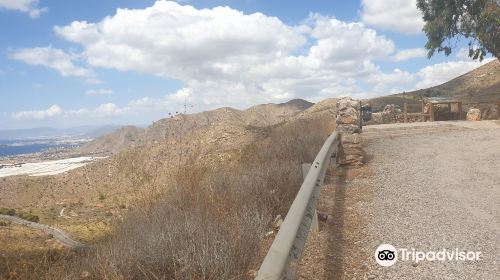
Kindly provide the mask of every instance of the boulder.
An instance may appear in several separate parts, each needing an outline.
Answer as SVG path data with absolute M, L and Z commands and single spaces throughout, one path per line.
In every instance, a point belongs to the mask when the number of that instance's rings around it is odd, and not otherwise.
M 346 108 L 340 111 L 337 117 L 337 124 L 350 124 L 354 125 L 358 124 L 359 118 L 359 113 L 355 108 L 351 107 L 350 108 Z
M 396 113 L 396 106 L 393 104 L 387 104 L 384 108 L 383 113 L 386 114 L 392 114 Z
M 471 108 L 467 113 L 466 118 L 466 120 L 473 121 L 480 121 L 481 119 L 481 111 L 479 109 L 475 108 Z
M 342 111 L 353 108 L 357 110 L 359 110 L 359 101 L 356 101 L 352 99 L 349 97 L 344 97 L 337 100 L 337 109 L 338 111 Z

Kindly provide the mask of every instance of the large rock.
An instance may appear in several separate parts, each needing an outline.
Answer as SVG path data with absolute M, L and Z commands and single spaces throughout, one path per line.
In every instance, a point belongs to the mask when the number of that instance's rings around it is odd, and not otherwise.
M 386 114 L 395 114 L 396 112 L 396 106 L 393 104 L 387 104 L 384 108 L 383 113 Z
M 350 107 L 344 109 L 340 111 L 337 117 L 337 123 L 357 125 L 359 121 L 359 111 L 353 108 L 354 107 Z
M 359 110 L 359 105 L 360 107 L 359 101 L 356 101 L 352 99 L 349 97 L 343 97 L 337 100 L 337 110 L 340 111 L 349 110 L 347 109 L 353 108 L 357 110 Z
M 481 119 L 481 111 L 479 109 L 475 108 L 471 108 L 467 113 L 466 118 L 466 120 L 473 121 L 480 121 Z

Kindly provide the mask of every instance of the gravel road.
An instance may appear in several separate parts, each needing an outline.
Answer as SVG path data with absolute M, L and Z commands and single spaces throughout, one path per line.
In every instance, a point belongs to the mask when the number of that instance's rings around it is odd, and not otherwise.
M 370 164 L 374 170 L 375 176 L 367 179 L 371 185 L 373 189 L 373 200 L 359 209 L 371 218 L 368 224 L 366 249 L 374 255 L 375 249 L 384 242 L 399 248 L 415 249 L 421 251 L 438 251 L 444 248 L 451 250 L 478 251 L 482 252 L 482 261 L 423 261 L 416 264 L 409 261 L 402 261 L 389 268 L 382 267 L 371 260 L 367 263 L 370 276 L 385 279 L 499 279 L 500 275 L 500 128 L 489 130 L 467 130 L 389 139 L 385 138 L 368 143 L 365 148 L 368 156 L 372 158 Z
M 8 220 L 14 223 L 27 226 L 32 228 L 41 230 L 48 234 L 52 234 L 54 238 L 60 242 L 63 245 L 70 248 L 76 248 L 85 246 L 81 243 L 72 239 L 67 233 L 60 229 L 49 225 L 32 222 L 22 219 L 18 217 L 5 215 L 0 215 L 0 219 Z
M 332 216 L 332 221 L 323 224 L 320 234 L 312 235 L 306 246 L 300 279 L 500 279 L 500 127 L 492 128 L 446 130 L 410 135 L 406 132 L 397 137 L 389 136 L 368 138 L 364 147 L 369 162 L 359 170 L 332 180 L 332 184 L 323 190 L 320 204 L 333 204 L 322 209 Z M 423 252 L 449 250 L 481 252 L 481 259 L 477 261 L 403 261 L 399 250 L 404 248 Z M 383 267 L 375 262 L 375 251 L 380 244 L 392 244 L 399 252 L 398 260 L 393 266 Z

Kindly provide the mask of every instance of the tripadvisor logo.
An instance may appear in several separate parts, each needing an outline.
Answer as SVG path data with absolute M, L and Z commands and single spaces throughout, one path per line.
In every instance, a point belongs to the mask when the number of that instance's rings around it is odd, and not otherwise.
M 482 252 L 466 251 L 460 250 L 457 248 L 453 250 L 446 249 L 442 249 L 438 251 L 427 251 L 427 252 L 415 250 L 414 248 L 410 249 L 402 248 L 397 249 L 393 246 L 389 244 L 382 244 L 375 250 L 375 259 L 378 264 L 382 266 L 387 267 L 394 265 L 398 260 L 403 261 L 410 261 L 416 263 L 423 261 L 478 261 L 482 259 Z
M 376 250 L 375 255 L 375 259 L 378 264 L 386 267 L 394 265 L 397 261 L 397 251 L 394 246 L 393 246 L 389 244 L 381 244 Z

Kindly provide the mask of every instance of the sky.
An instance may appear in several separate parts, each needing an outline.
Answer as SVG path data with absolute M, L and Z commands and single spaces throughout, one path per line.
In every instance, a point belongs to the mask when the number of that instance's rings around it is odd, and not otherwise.
M 416 0 L 298 1 L 240 0 L 192 0 L 170 1 L 124 0 L 107 1 L 91 0 L 0 0 L 0 129 L 14 129 L 38 127 L 71 127 L 83 125 L 126 124 L 144 125 L 184 110 L 186 103 L 188 114 L 227 106 L 241 109 L 264 103 L 278 103 L 300 98 L 315 102 L 328 98 L 343 96 L 366 98 L 435 86 L 467 72 L 489 61 L 477 62 L 468 58 L 465 50 L 466 42 L 458 40 L 454 52 L 447 57 L 440 53 L 428 60 L 425 49 L 426 37 L 422 30 L 423 22 L 416 6 Z

